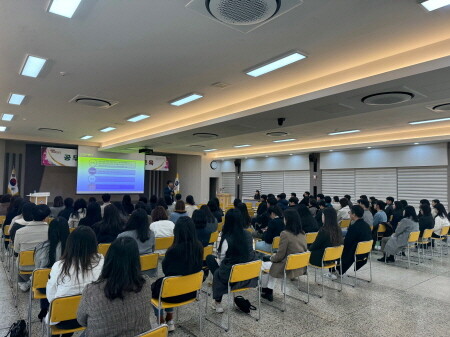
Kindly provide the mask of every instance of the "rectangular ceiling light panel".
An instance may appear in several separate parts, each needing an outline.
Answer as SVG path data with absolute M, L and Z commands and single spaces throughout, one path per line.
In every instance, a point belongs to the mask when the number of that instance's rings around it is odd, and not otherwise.
M 87 135 L 82 137 L 79 139 L 86 140 L 91 138 L 94 136 Z
M 297 139 L 284 139 L 280 140 L 276 140 L 272 142 L 277 143 L 288 142 L 294 141 Z
M 265 74 L 281 68 L 301 60 L 306 58 L 307 57 L 297 52 L 288 55 L 271 62 L 264 65 L 256 68 L 250 71 L 246 72 L 247 75 L 254 77 L 258 77 Z
M 427 120 L 419 121 L 409 122 L 410 125 L 414 125 L 423 124 L 439 122 L 450 121 L 450 118 L 443 118 L 439 119 Z
M 149 115 L 141 114 L 142 115 L 138 115 L 130 118 L 126 121 L 133 122 L 137 122 L 145 119 L 150 117 Z
M 81 1 L 82 0 L 52 0 L 48 10 L 51 13 L 63 16 L 68 18 L 72 18 L 73 15 L 77 9 Z
M 335 132 L 329 133 L 330 136 L 339 135 L 345 134 L 356 133 L 360 132 L 360 130 L 347 130 L 349 131 L 345 131 Z
M 170 104 L 176 106 L 180 106 L 191 102 L 199 99 L 203 97 L 204 96 L 196 93 L 193 93 L 170 102 Z
M 10 121 L 15 117 L 13 116 L 15 115 L 11 114 L 4 113 L 2 116 L 2 120 L 5 121 Z
M 44 66 L 47 60 L 39 57 L 28 55 L 26 59 L 25 63 L 21 71 L 21 75 L 36 78 L 39 74 Z
M 102 132 L 109 132 L 114 130 L 117 128 L 111 127 L 107 127 L 100 130 Z
M 25 97 L 25 95 L 18 94 L 12 93 L 9 98 L 8 103 L 14 105 L 21 105 Z
M 5 132 L 7 128 L 6 126 L 0 126 L 0 132 Z
M 433 11 L 440 8 L 450 5 L 450 0 L 428 0 L 421 3 L 422 6 L 429 11 Z

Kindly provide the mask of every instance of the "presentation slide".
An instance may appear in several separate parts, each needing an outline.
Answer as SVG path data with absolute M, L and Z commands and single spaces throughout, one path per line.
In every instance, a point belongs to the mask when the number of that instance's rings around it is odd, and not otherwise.
M 108 158 L 84 157 L 78 156 L 77 184 L 77 194 L 99 194 L 103 193 L 138 194 L 144 192 L 144 184 L 145 160 L 114 159 Z

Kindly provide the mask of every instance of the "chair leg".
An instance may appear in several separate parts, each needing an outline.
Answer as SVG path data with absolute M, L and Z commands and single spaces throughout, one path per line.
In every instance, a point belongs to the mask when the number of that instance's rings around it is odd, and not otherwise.
M 306 270 L 307 276 L 307 302 L 305 303 L 309 303 L 310 298 L 310 294 L 309 279 L 309 275 L 308 270 Z
M 199 319 L 199 326 L 200 334 L 202 334 L 202 311 L 200 299 L 200 295 L 198 299 L 198 303 Z
M 227 320 L 227 326 L 225 330 L 227 332 L 229 331 L 230 327 L 230 319 L 232 307 L 232 299 L 233 295 L 230 289 L 229 293 L 228 300 Z
M 261 273 L 258 280 L 257 292 L 258 300 L 258 317 L 257 321 L 259 321 L 261 317 Z
M 321 269 L 322 279 L 322 292 L 320 297 L 323 298 L 324 294 L 324 276 L 323 269 Z
M 369 266 L 370 278 L 370 282 L 372 282 L 372 275 L 371 260 L 371 253 L 370 251 L 368 256 L 369 260 Z
M 408 268 L 410 268 L 410 249 L 409 245 L 407 245 L 408 259 Z
M 286 310 L 286 280 L 287 276 L 286 278 L 286 273 L 284 274 L 283 285 L 283 307 L 282 312 L 285 312 Z
M 342 261 L 340 257 L 341 274 L 340 272 L 340 290 L 338 291 L 342 291 L 343 287 L 343 282 L 342 267 Z
M 28 315 L 28 337 L 31 337 L 31 331 L 32 331 L 31 327 L 31 323 L 32 307 L 32 289 L 29 290 L 30 293 L 29 298 Z
M 357 283 L 357 272 L 356 268 L 357 258 L 355 254 L 354 263 L 354 278 L 355 278 L 353 287 L 356 287 Z

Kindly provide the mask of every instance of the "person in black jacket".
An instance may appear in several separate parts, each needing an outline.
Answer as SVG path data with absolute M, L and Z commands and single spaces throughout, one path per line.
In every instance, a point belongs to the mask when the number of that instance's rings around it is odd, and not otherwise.
M 403 205 L 401 201 L 395 201 L 394 204 L 392 214 L 392 219 L 391 221 L 389 216 L 388 219 L 388 223 L 389 221 L 394 231 L 396 230 L 398 224 L 403 218 L 404 209 Z
M 372 235 L 370 227 L 362 218 L 364 214 L 364 209 L 358 205 L 354 205 L 351 209 L 350 218 L 351 216 L 352 224 L 348 228 L 348 230 L 344 240 L 344 248 L 342 256 L 342 265 L 337 267 L 338 273 L 343 274 L 351 267 L 354 262 L 354 256 L 357 246 L 359 242 L 368 241 L 372 240 Z M 363 258 L 367 257 L 367 253 L 365 256 L 358 256 L 358 260 L 361 260 L 356 263 L 356 271 L 366 264 L 367 260 Z
M 255 250 L 260 250 L 268 252 L 272 252 L 272 245 L 274 237 L 280 236 L 280 233 L 284 230 L 285 226 L 282 215 L 282 212 L 279 207 L 275 206 L 271 206 L 268 211 L 269 216 L 271 220 L 269 221 L 268 225 L 263 231 L 262 237 L 262 241 L 258 241 L 255 246 Z
M 64 200 L 64 204 L 65 208 L 57 215 L 60 217 L 62 217 L 66 219 L 67 220 L 69 220 L 70 216 L 74 210 L 73 207 L 74 200 L 71 198 L 67 198 Z
M 166 202 L 166 204 L 168 200 L 170 202 L 167 204 L 172 204 L 174 200 L 174 196 L 175 194 L 174 189 L 174 185 L 173 181 L 169 180 L 167 182 L 167 186 L 165 187 L 163 192 L 164 194 L 164 199 Z
M 392 197 L 387 197 L 386 199 L 386 203 L 385 212 L 389 221 L 390 217 L 393 213 L 394 208 L 393 206 L 394 202 L 394 198 Z
M 421 215 L 419 218 L 419 223 L 420 237 L 422 237 L 425 229 L 433 229 L 435 225 L 433 216 L 431 214 L 431 209 L 429 204 L 424 203 L 420 205 L 420 211 Z
M 316 232 L 318 231 L 318 225 L 316 220 L 311 214 L 309 210 L 306 206 L 302 204 L 303 205 L 299 205 L 298 210 L 300 217 L 303 230 L 305 233 Z
M 112 243 L 122 231 L 124 225 L 123 221 L 120 216 L 118 209 L 113 205 L 107 205 L 104 210 L 104 215 L 103 220 L 93 225 L 92 229 L 96 235 L 97 241 L 99 243 Z

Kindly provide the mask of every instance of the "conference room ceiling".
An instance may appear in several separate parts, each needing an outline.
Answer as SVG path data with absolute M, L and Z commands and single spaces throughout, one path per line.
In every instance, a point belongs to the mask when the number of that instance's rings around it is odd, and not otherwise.
M 133 151 L 140 146 L 148 146 L 160 152 L 203 153 L 203 149 L 218 148 L 217 156 L 227 157 L 251 154 L 291 151 L 294 147 L 305 150 L 320 149 L 319 143 L 326 147 L 366 144 L 370 135 L 386 135 L 375 140 L 386 144 L 410 141 L 408 137 L 392 137 L 387 135 L 404 133 L 427 140 L 447 139 L 445 129 L 450 123 L 437 123 L 412 127 L 409 121 L 449 117 L 450 113 L 435 113 L 425 107 L 450 100 L 450 12 L 448 8 L 427 13 L 415 0 L 395 0 L 363 1 L 355 0 L 327 1 L 305 0 L 302 5 L 246 34 L 230 28 L 185 7 L 189 1 L 173 0 L 83 1 L 71 19 L 46 12 L 49 1 L 25 0 L 3 0 L 0 15 L 0 112 L 16 115 L 11 122 L 0 122 L 8 128 L 0 138 L 75 144 L 93 144 L 110 151 Z M 307 55 L 306 59 L 258 78 L 247 76 L 244 70 L 296 49 Z M 415 98 L 407 103 L 386 107 L 374 107 L 360 103 L 363 96 L 386 90 L 413 91 Z M 27 54 L 49 59 L 43 71 L 37 78 L 22 77 L 19 72 Z M 69 102 L 76 95 L 86 95 L 118 102 L 109 109 L 100 109 Z M 266 132 L 282 129 L 299 142 L 274 144 Z M 170 106 L 169 101 L 193 92 L 201 93 L 204 98 L 180 107 Z M 7 101 L 10 93 L 21 93 L 27 96 L 22 106 L 9 105 Z M 326 133 L 361 128 L 360 134 L 330 138 Z M 192 137 L 193 132 L 214 132 L 220 138 L 209 140 Z M 129 123 L 126 119 L 139 114 L 147 114 L 152 116 L 138 123 Z M 278 116 L 287 118 L 281 129 L 276 123 Z M 39 128 L 61 129 L 65 132 L 41 132 Z M 107 126 L 118 128 L 106 134 L 98 131 Z M 222 90 L 211 84 L 218 82 L 230 84 Z M 236 149 L 232 146 L 251 143 L 252 147 Z M 80 141 L 83 135 L 93 135 L 92 140 Z

